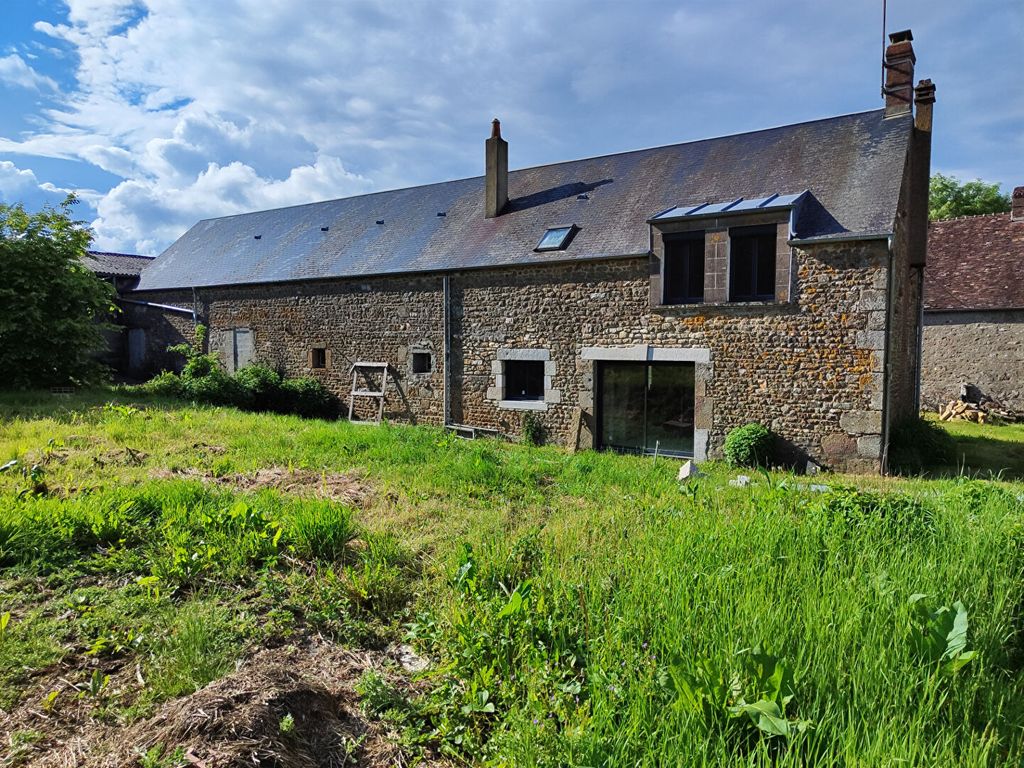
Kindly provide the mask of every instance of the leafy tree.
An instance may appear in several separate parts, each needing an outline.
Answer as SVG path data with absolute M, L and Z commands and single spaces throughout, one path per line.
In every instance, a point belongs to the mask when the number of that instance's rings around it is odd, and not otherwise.
M 957 177 L 934 173 L 930 180 L 929 216 L 931 220 L 939 220 L 962 216 L 1006 212 L 1010 210 L 1010 195 L 1001 193 L 998 184 L 984 182 L 980 179 L 961 183 Z
M 3 269 L 0 290 L 0 387 L 9 388 L 43 387 L 90 383 L 103 377 L 104 369 L 96 355 L 104 346 L 102 319 L 115 309 L 113 288 L 87 269 L 82 261 L 92 236 L 85 224 L 72 218 L 71 211 L 77 201 L 72 194 L 56 208 L 48 207 L 29 215 L 21 204 L 9 205 L 0 204 L 0 264 Z

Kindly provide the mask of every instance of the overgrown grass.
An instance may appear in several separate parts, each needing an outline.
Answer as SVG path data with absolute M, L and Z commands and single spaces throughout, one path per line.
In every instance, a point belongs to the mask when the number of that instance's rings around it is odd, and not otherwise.
M 170 408 L 157 401 L 124 402 L 88 394 L 44 415 L 43 398 L 8 398 L 0 439 L 0 463 L 15 458 L 26 471 L 0 474 L 0 611 L 13 615 L 0 646 L 1 706 L 11 706 L 55 661 L 136 662 L 147 685 L 142 694 L 103 704 L 129 718 L 145 713 L 157 700 L 188 693 L 232 668 L 235 660 L 256 648 L 320 634 L 360 648 L 405 638 L 435 661 L 422 686 L 398 688 L 374 672 L 358 686 L 367 710 L 391 722 L 413 754 L 426 743 L 468 762 L 501 765 L 970 765 L 1012 765 L 1024 760 L 1024 485 L 963 479 L 939 481 L 825 477 L 829 492 L 815 492 L 796 477 L 763 474 L 746 488 L 730 487 L 728 469 L 711 464 L 698 482 L 679 489 L 674 462 L 457 439 L 430 428 L 355 426 L 214 409 Z M 185 480 L 153 480 L 153 471 L 186 467 L 213 475 L 275 465 L 358 474 L 373 490 L 365 509 L 265 492 L 249 496 Z

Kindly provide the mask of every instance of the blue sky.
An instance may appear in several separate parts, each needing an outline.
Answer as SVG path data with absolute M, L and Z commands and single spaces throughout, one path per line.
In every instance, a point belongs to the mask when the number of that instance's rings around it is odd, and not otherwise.
M 490 118 L 500 116 L 514 168 L 763 128 L 880 107 L 881 0 L 789 0 L 785 3 L 668 0 L 403 0 L 5 0 L 0 45 L 0 199 L 37 208 L 75 189 L 83 201 L 78 215 L 92 224 L 99 248 L 155 254 L 201 218 L 481 174 Z M 918 78 L 931 77 L 937 85 L 933 170 L 1000 183 L 1005 192 L 1024 182 L 1024 4 L 1021 0 L 889 0 L 889 30 L 914 29 Z

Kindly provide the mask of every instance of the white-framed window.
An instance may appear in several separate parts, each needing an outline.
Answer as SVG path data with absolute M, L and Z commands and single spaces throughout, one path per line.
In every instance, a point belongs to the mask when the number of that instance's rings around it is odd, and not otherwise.
M 487 392 L 487 399 L 497 402 L 499 408 L 514 410 L 546 410 L 550 404 L 561 402 L 560 391 L 552 387 L 557 365 L 550 358 L 550 350 L 543 348 L 499 348 L 492 363 L 492 385 Z

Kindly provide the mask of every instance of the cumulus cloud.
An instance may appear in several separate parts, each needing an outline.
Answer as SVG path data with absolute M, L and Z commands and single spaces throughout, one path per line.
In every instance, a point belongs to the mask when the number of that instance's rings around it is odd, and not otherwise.
M 37 91 L 45 89 L 56 91 L 58 87 L 56 82 L 51 78 L 38 74 L 19 54 L 11 54 L 0 58 L 0 83 Z
M 784 9 L 757 3 L 680 4 L 675 0 L 639 0 L 629 3 L 583 0 L 547 0 L 414 2 L 309 0 L 66 0 L 62 23 L 36 23 L 39 56 L 61 50 L 63 66 L 73 66 L 74 86 L 45 98 L 48 77 L 36 82 L 45 105 L 25 134 L 0 138 L 0 151 L 78 161 L 107 173 L 105 191 L 86 198 L 96 209 L 95 231 L 103 248 L 157 252 L 200 218 L 481 173 L 483 144 L 492 116 L 501 116 L 514 167 L 740 131 L 878 106 L 878 34 L 875 8 L 794 0 Z M 959 27 L 972 12 L 947 0 L 941 13 L 931 0 L 909 0 L 891 13 L 893 28 L 914 24 L 923 76 L 935 75 L 940 95 L 953 92 L 944 136 L 959 135 L 953 124 L 990 111 L 978 106 L 1012 90 L 1013 73 L 986 65 L 985 78 L 969 87 L 955 87 Z M 981 129 L 988 136 L 1012 135 L 1011 127 Z M 993 12 L 991 28 L 1014 28 Z M 955 39 L 942 56 L 937 40 Z M 12 67 L 29 66 L 15 53 Z M 971 61 L 985 58 L 965 50 Z
M 33 171 L 26 169 L 20 169 L 11 161 L 0 161 L 0 198 L 8 200 L 16 199 L 18 195 L 26 190 L 38 186 L 38 181 Z

